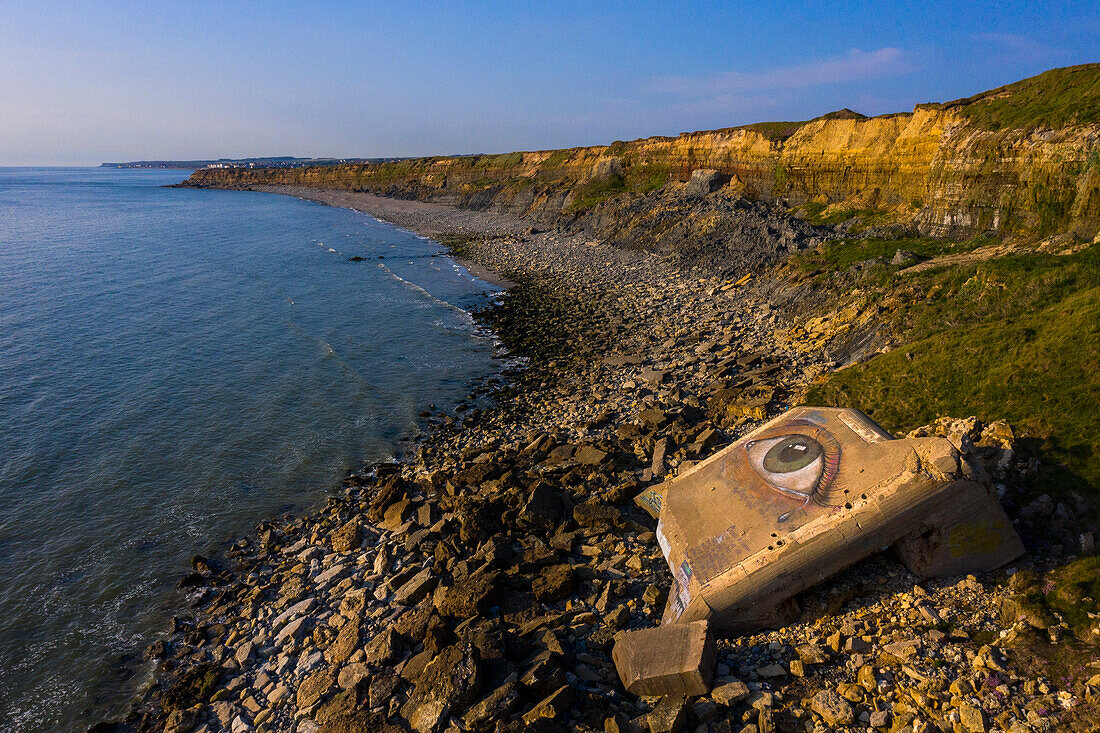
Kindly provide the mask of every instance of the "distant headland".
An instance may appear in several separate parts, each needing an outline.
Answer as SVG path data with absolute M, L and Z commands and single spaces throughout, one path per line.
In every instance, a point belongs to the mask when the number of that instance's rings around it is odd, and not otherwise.
M 384 158 L 305 158 L 289 156 L 276 156 L 234 159 L 223 158 L 215 159 L 175 160 L 144 160 L 125 162 L 104 162 L 98 167 L 121 169 L 183 169 L 192 170 L 206 168 L 291 168 L 336 165 L 354 163 L 364 164 L 397 162 L 405 159 L 396 157 Z

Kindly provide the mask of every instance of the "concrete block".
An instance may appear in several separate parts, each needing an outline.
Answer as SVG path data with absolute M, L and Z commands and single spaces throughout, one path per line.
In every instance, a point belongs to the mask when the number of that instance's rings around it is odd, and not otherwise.
M 664 626 L 658 628 L 621 632 L 616 636 L 612 656 L 623 685 L 630 693 L 641 696 L 694 696 L 706 694 L 710 689 L 716 661 L 716 645 L 707 620 L 690 623 Z

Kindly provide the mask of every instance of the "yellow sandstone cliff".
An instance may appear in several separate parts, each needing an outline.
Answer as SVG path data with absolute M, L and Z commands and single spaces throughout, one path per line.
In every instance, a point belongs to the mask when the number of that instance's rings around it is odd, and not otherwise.
M 942 104 L 919 105 L 910 113 L 867 118 L 847 111 L 802 123 L 772 123 L 569 149 L 488 155 L 421 158 L 382 164 L 360 164 L 294 169 L 206 169 L 197 171 L 185 185 L 228 188 L 278 184 L 367 191 L 526 215 L 544 220 L 579 213 L 611 197 L 639 197 L 670 182 L 685 181 L 698 169 L 714 169 L 731 192 L 794 206 L 809 203 L 819 211 L 872 213 L 883 223 L 912 223 L 925 235 L 954 236 L 991 232 L 1001 235 L 1039 236 L 1062 231 L 1091 241 L 1100 232 L 1100 63 L 1056 70 L 964 100 Z

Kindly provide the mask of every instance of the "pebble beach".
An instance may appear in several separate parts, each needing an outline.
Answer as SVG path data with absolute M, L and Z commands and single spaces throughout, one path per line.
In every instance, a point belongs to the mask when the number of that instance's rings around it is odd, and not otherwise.
M 277 187 L 257 189 L 355 209 L 445 243 L 474 274 L 509 286 L 498 304 L 476 315 L 508 351 L 501 374 L 475 386 L 468 400 L 448 414 L 426 414 L 424 432 L 405 461 L 372 465 L 350 474 L 322 508 L 265 522 L 217 556 L 196 558 L 183 581 L 191 608 L 145 651 L 156 678 L 119 725 L 129 730 L 206 731 L 461 731 L 586 730 L 803 731 L 1050 731 L 1091 706 L 1091 689 L 1037 676 L 1011 647 L 1018 636 L 1039 634 L 1045 645 L 1065 638 L 1057 622 L 1012 612 L 1017 566 L 983 576 L 920 581 L 887 556 L 875 556 L 805 594 L 799 619 L 779 630 L 719 639 L 717 677 L 711 693 L 694 698 L 639 699 L 623 690 L 610 655 L 618 631 L 658 625 L 671 581 L 649 517 L 631 502 L 643 489 L 676 475 L 792 405 L 830 361 L 816 350 L 783 337 L 792 289 L 750 270 L 735 277 L 641 250 L 615 247 L 577 232 L 541 231 L 509 216 L 358 193 Z M 923 430 L 950 438 L 999 477 L 1013 470 L 1011 429 L 947 418 Z

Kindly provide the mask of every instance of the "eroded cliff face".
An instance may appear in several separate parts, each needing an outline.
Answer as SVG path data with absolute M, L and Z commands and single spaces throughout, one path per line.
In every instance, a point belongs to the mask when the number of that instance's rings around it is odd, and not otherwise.
M 423 158 L 394 163 L 287 169 L 208 169 L 197 171 L 186 185 L 230 188 L 278 184 L 365 191 L 510 213 L 544 223 L 599 222 L 651 195 L 657 207 L 699 168 L 718 171 L 724 193 L 792 206 L 810 203 L 829 212 L 873 214 L 880 222 L 910 224 L 926 236 L 964 236 L 987 232 L 1003 235 L 1037 237 L 1066 232 L 1091 241 L 1100 232 L 1100 125 L 1093 123 L 1023 129 L 992 129 L 968 118 L 959 104 L 917 106 L 912 113 L 876 117 L 824 118 L 807 122 L 785 139 L 744 128 L 688 133 L 674 138 L 657 137 L 593 147 L 477 156 Z

